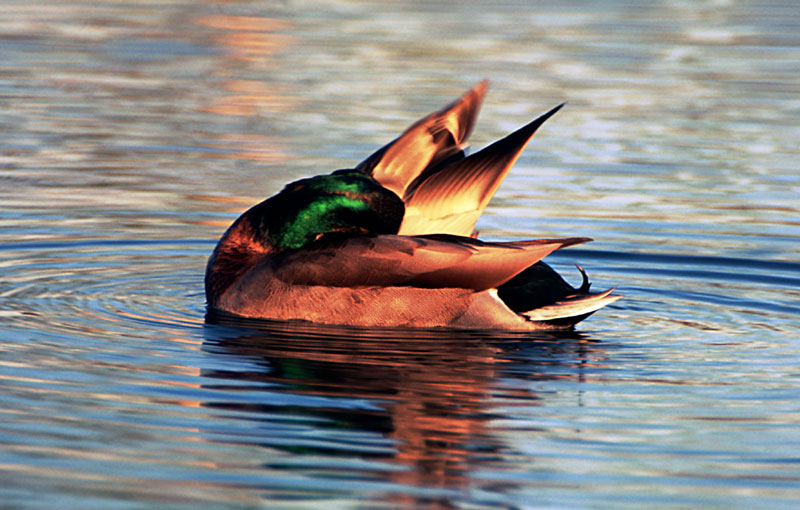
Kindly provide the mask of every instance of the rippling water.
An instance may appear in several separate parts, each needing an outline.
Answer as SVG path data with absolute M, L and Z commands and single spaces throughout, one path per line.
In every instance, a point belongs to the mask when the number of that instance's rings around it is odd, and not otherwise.
M 644 508 L 794 508 L 800 497 L 800 148 L 800 100 L 797 93 L 800 18 L 794 2 L 593 2 L 477 3 L 396 2 L 378 7 L 365 2 L 78 2 L 5 2 L 0 22 L 0 477 L 3 508 Z M 206 318 L 202 282 L 205 260 L 222 231 L 240 212 L 297 178 L 351 165 L 484 77 L 493 81 L 472 142 L 479 148 L 564 100 L 569 104 L 539 132 L 478 224 L 485 239 L 518 239 L 534 236 L 593 236 L 597 242 L 547 258 L 576 283 L 575 261 L 584 265 L 598 288 L 616 285 L 625 298 L 588 319 L 573 334 L 351 330 Z

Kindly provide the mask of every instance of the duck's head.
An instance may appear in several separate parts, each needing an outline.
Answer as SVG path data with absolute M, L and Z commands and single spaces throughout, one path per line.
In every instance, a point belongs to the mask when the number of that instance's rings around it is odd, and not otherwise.
M 353 170 L 342 170 L 333 173 L 300 180 L 287 185 L 280 193 L 254 206 L 235 221 L 222 237 L 208 262 L 206 274 L 206 292 L 210 302 L 219 295 L 245 271 L 265 256 L 308 246 L 324 234 L 335 232 L 366 235 L 395 234 L 399 231 L 405 211 L 404 203 L 396 194 L 382 186 L 372 177 Z
M 259 216 L 263 242 L 277 251 L 306 247 L 323 234 L 333 232 L 368 234 L 394 234 L 398 232 L 405 210 L 404 203 L 396 194 L 380 185 L 371 177 L 352 170 L 345 170 L 297 181 L 288 185 L 277 195 L 262 203 L 265 209 L 254 212 Z

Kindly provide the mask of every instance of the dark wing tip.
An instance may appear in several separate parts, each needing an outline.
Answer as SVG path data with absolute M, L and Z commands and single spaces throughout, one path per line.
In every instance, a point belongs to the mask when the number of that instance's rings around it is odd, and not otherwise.
M 574 238 L 566 238 L 561 240 L 563 243 L 561 248 L 594 241 L 592 238 L 584 237 L 576 237 Z
M 503 243 L 497 243 L 500 244 L 515 246 L 522 246 L 544 244 L 553 244 L 557 243 L 561 244 L 561 247 L 566 247 L 584 243 L 593 241 L 593 238 L 583 237 L 574 237 L 570 238 L 552 238 L 518 241 Z
M 531 122 L 520 130 L 530 137 L 541 125 L 554 115 L 562 108 L 567 104 L 564 102 L 554 107 Z

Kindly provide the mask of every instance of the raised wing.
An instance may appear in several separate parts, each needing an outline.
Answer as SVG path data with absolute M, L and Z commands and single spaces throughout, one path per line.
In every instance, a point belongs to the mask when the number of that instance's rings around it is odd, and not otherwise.
M 376 286 L 410 286 L 428 288 L 464 288 L 479 291 L 497 287 L 556 249 L 589 241 L 585 238 L 550 239 L 507 243 L 491 243 L 458 236 L 441 235 L 433 236 L 399 236 L 395 235 L 350 237 L 331 235 L 322 238 L 312 246 L 276 257 L 271 266 L 274 276 L 287 283 L 301 285 L 317 285 L 343 287 Z
M 402 135 L 373 154 L 357 166 L 356 170 L 371 175 L 382 185 L 403 198 L 409 184 L 427 169 L 435 168 L 447 159 L 463 157 L 464 144 L 471 132 L 478 113 L 489 82 L 484 80 L 448 106 L 421 119 L 406 130 Z
M 418 181 L 411 184 L 404 199 L 406 203 L 406 212 L 399 233 L 407 235 L 416 235 L 432 233 L 446 233 L 467 236 L 471 234 L 480 215 L 537 129 L 564 105 L 556 107 L 525 126 L 478 152 L 428 175 L 422 175 Z

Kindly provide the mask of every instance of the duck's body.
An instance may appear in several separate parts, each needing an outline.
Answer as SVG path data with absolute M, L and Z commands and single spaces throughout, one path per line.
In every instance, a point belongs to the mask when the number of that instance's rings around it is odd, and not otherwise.
M 540 260 L 554 250 L 590 239 L 576 238 L 500 243 L 481 242 L 470 237 L 478 217 L 536 129 L 560 107 L 479 152 L 465 158 L 462 147 L 473 126 L 486 86 L 485 81 L 444 109 L 417 122 L 400 137 L 351 170 L 344 170 L 291 183 L 282 192 L 244 212 L 222 237 L 210 259 L 206 270 L 206 295 L 210 308 L 245 317 L 279 320 L 303 320 L 331 324 L 378 327 L 448 327 L 523 330 L 570 327 L 603 306 L 619 298 L 607 292 L 590 294 L 586 277 L 580 289 L 573 288 Z

